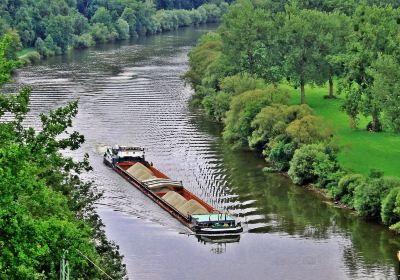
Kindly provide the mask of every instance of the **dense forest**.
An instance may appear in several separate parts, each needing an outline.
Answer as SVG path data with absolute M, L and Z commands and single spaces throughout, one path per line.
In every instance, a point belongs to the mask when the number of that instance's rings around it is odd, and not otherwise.
M 43 57 L 64 53 L 69 47 L 78 48 L 90 47 L 99 42 L 104 42 L 127 39 L 133 37 L 166 31 L 173 30 L 179 27 L 218 21 L 229 5 L 223 0 L 198 1 L 194 0 L 180 1 L 109 0 L 94 0 L 90 1 L 80 0 L 58 0 L 54 1 L 34 0 L 11 1 L 5 0 L 0 2 L 0 35 L 8 33 L 13 37 L 13 48 L 34 48 L 37 52 L 31 53 L 28 59 L 37 59 L 39 55 Z
M 400 129 L 399 71 L 400 67 L 400 11 L 398 1 L 301 1 L 237 0 L 231 5 L 218 30 L 202 37 L 198 44 L 190 53 L 190 69 L 184 76 L 196 91 L 192 103 L 202 108 L 211 118 L 224 124 L 223 138 L 235 148 L 249 148 L 266 158 L 271 166 L 264 170 L 286 172 L 295 184 L 302 185 L 312 184 L 324 191 L 334 199 L 355 210 L 362 216 L 381 221 L 395 229 L 400 229 L 400 178 L 385 177 L 383 171 L 371 170 L 369 175 L 361 175 L 348 168 L 344 168 L 338 161 L 341 135 L 332 128 L 327 120 L 319 116 L 307 103 L 310 86 L 326 87 L 326 94 L 317 104 L 341 102 L 337 110 L 347 114 L 350 127 L 356 132 L 360 125 L 360 120 L 370 134 L 388 132 L 385 136 L 395 138 Z M 362 141 L 351 145 L 369 145 L 369 135 L 347 132 L 356 139 L 362 135 Z M 299 101 L 292 99 L 297 88 L 300 92 Z M 334 121 L 343 123 L 343 117 Z M 336 100 L 339 93 L 340 101 Z
M 206 3 L 213 3 L 217 4 L 220 2 L 216 1 L 198 0 L 156 0 L 156 7 L 159 9 L 195 9 L 202 5 Z M 234 0 L 228 0 L 227 3 L 230 3 Z

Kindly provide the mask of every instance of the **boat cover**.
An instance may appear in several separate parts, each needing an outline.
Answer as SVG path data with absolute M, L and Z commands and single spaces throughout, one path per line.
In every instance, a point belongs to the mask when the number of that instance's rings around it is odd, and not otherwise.
M 157 178 L 152 171 L 142 164 L 138 162 L 137 162 L 128 169 L 125 171 L 140 181 L 143 181 L 151 179 Z
M 174 181 L 170 179 L 160 178 L 155 178 L 151 179 L 143 181 L 144 184 L 149 188 L 153 190 L 156 189 L 164 187 L 173 186 L 180 189 L 180 188 L 184 188 L 183 187 L 182 183 L 178 181 Z

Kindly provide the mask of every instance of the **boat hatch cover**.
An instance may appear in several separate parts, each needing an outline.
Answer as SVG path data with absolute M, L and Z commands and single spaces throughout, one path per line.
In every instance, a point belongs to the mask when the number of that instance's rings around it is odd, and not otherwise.
M 195 218 L 198 223 L 207 222 L 229 221 L 235 221 L 235 219 L 231 216 L 227 214 L 223 213 L 217 214 L 212 213 L 214 214 L 195 214 L 191 216 L 193 220 Z

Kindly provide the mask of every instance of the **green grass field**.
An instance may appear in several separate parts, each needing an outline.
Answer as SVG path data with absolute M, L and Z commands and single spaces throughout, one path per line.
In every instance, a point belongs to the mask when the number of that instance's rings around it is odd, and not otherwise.
M 25 48 L 21 50 L 16 53 L 18 57 L 22 57 L 26 55 L 31 52 L 36 51 L 36 49 L 34 48 Z
M 323 97 L 328 94 L 328 88 L 316 87 L 306 87 L 306 101 L 314 110 L 317 115 L 322 116 L 333 129 L 341 148 L 339 156 L 339 161 L 342 166 L 355 172 L 367 175 L 371 169 L 377 169 L 382 171 L 389 176 L 400 176 L 400 134 L 388 133 L 378 133 L 366 132 L 365 127 L 368 122 L 368 118 L 360 118 L 359 129 L 355 131 L 349 127 L 349 121 L 347 115 L 339 109 L 343 100 L 344 96 L 337 96 L 337 99 L 324 99 Z M 291 104 L 300 104 L 300 90 L 291 88 L 292 93 Z

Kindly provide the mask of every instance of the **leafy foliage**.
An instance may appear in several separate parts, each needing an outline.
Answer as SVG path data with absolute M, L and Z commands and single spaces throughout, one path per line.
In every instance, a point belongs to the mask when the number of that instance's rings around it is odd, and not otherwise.
M 11 76 L 10 75 L 13 70 L 19 65 L 16 61 L 12 60 L 6 58 L 6 53 L 9 47 L 12 42 L 12 38 L 10 35 L 6 35 L 1 39 L 0 46 L 0 86 L 1 86 L 10 80 Z
M 357 186 L 362 185 L 364 182 L 364 178 L 362 175 L 356 174 L 350 174 L 343 176 L 338 183 L 338 185 L 330 189 L 330 192 L 334 199 L 339 200 L 346 205 L 350 207 L 354 207 L 354 192 Z
M 391 189 L 399 186 L 399 179 L 389 178 L 370 178 L 366 183 L 359 185 L 355 188 L 354 197 L 354 207 L 357 212 L 362 216 L 371 218 L 375 219 L 379 219 L 381 215 L 381 208 L 383 199 L 387 196 Z M 387 207 L 384 211 L 388 211 Z M 385 206 L 388 207 L 388 205 Z
M 209 3 L 205 1 L 188 0 L 179 5 L 170 0 L 168 4 L 159 2 L 135 0 L 130 1 L 120 0 L 105 1 L 101 0 L 88 1 L 82 0 L 75 1 L 63 0 L 50 1 L 41 0 L 37 1 L 21 0 L 19 1 L 5 1 L 1 6 L 0 34 L 15 32 L 21 40 L 24 47 L 35 47 L 42 56 L 48 56 L 63 53 L 71 46 L 79 48 L 89 47 L 95 42 L 104 42 L 116 40 L 122 40 L 137 36 L 172 30 L 182 26 L 196 25 L 201 23 L 218 21 L 226 11 L 228 4 L 223 1 L 213 1 Z M 50 37 L 54 44 L 43 45 L 43 41 Z M 157 10 L 157 8 L 171 8 L 175 7 L 178 9 L 164 10 Z
M 318 186 L 325 187 L 329 182 L 331 174 L 335 174 L 339 169 L 336 159 L 336 151 L 331 147 L 320 144 L 310 144 L 308 145 L 304 145 L 295 151 L 293 158 L 290 163 L 288 174 L 295 184 L 300 184 L 300 185 L 312 182 L 316 182 Z
M 233 97 L 230 106 L 230 110 L 227 112 L 225 122 L 225 128 L 223 134 L 224 139 L 238 146 L 248 145 L 248 137 L 252 134 L 253 130 L 251 123 L 255 117 L 261 110 L 261 109 L 269 104 L 283 102 L 284 101 L 286 92 L 273 87 L 263 89 L 258 89 L 242 93 Z
M 212 117 L 215 120 L 221 122 L 225 117 L 226 112 L 228 111 L 230 106 L 231 96 L 228 94 L 224 92 L 215 92 L 212 94 L 210 94 L 205 97 L 202 102 L 203 107 L 208 115 Z
M 5 279 L 54 279 L 59 277 L 59 263 L 64 252 L 68 251 L 67 257 L 71 271 L 71 276 L 75 279 L 102 279 L 104 274 L 91 264 L 86 257 L 101 267 L 115 279 L 123 279 L 126 273 L 118 247 L 107 239 L 101 221 L 94 210 L 94 203 L 102 195 L 90 183 L 80 180 L 80 175 L 91 170 L 86 154 L 81 162 L 63 155 L 64 150 L 77 150 L 84 141 L 84 137 L 77 132 L 71 132 L 72 122 L 77 113 L 78 106 L 77 102 L 73 102 L 64 107 L 53 110 L 47 115 L 43 114 L 40 117 L 42 126 L 39 131 L 23 126 L 25 117 L 29 110 L 30 87 L 23 87 L 18 94 L 0 94 L 0 118 L 5 114 L 12 116 L 12 121 L 0 121 L 0 271 L 0 278 Z M 5 73 L 3 82 L 7 82 L 12 68 L 2 52 L 0 52 L 0 72 Z M 10 42 L 3 39 L 3 47 Z
M 390 191 L 387 195 L 383 200 L 382 203 L 381 218 L 384 224 L 389 225 L 395 224 L 396 223 L 400 221 L 400 214 L 398 206 L 400 205 L 400 188 L 399 186 L 390 190 Z

